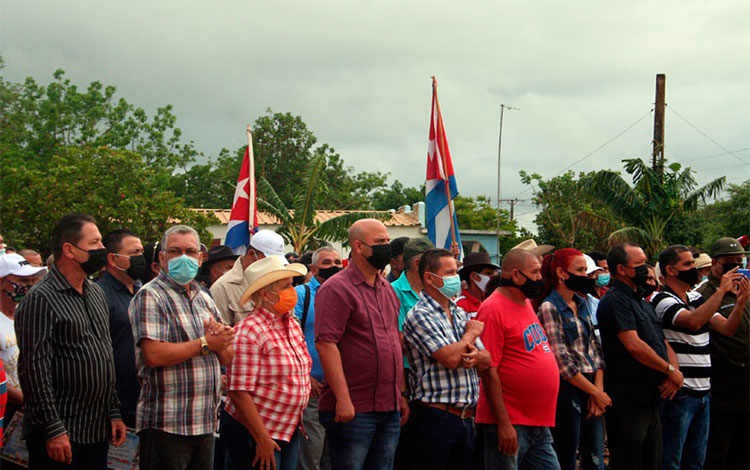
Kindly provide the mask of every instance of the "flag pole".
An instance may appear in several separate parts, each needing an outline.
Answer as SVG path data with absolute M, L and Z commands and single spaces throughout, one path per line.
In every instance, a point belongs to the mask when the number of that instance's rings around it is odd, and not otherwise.
M 447 174 L 447 163 L 444 150 L 445 146 L 444 138 L 445 138 L 442 120 L 442 115 L 440 110 L 437 92 L 437 86 L 436 77 L 432 76 L 433 93 L 437 110 L 438 129 L 436 129 L 436 134 L 437 144 L 441 155 L 443 172 L 445 177 L 445 189 L 447 200 L 447 204 L 449 215 L 452 240 L 452 245 L 456 243 L 456 238 L 453 213 L 452 208 L 452 200 L 450 192 L 450 184 L 449 177 Z
M 254 164 L 254 152 L 252 140 L 252 133 L 251 126 L 249 123 L 246 128 L 248 140 L 248 159 L 249 163 L 248 168 L 248 173 L 250 194 L 248 194 L 249 210 L 248 224 L 249 238 L 251 238 L 255 230 L 255 221 L 257 217 L 257 209 L 256 205 L 257 195 L 257 188 L 255 183 Z

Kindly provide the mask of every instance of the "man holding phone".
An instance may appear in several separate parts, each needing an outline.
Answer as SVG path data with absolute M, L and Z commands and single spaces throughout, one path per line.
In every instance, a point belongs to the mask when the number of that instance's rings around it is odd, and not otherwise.
M 745 304 L 741 322 L 732 336 L 727 336 L 715 331 L 710 331 L 711 375 L 711 391 L 709 439 L 704 469 L 741 468 L 746 465 L 750 451 L 750 314 L 750 301 L 741 293 L 741 281 L 725 294 L 717 311 L 727 318 L 740 302 Z M 722 276 L 726 273 L 742 266 L 743 258 L 748 254 L 735 238 L 725 237 L 716 241 L 711 247 L 709 253 L 712 259 L 711 272 L 708 279 L 696 289 L 706 299 L 719 289 Z

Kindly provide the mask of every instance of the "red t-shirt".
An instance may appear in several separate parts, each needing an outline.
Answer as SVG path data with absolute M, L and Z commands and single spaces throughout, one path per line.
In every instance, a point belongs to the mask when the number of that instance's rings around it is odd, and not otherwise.
M 502 387 L 504 402 L 512 424 L 534 426 L 554 426 L 557 395 L 559 386 L 559 371 L 556 360 L 549 346 L 546 335 L 528 299 L 525 306 L 520 306 L 503 296 L 498 290 L 483 302 L 476 319 L 483 322 L 485 326 L 480 339 L 492 356 L 491 365 L 497 369 Z M 484 383 L 481 383 L 475 422 L 493 424 L 497 423 L 485 394 Z

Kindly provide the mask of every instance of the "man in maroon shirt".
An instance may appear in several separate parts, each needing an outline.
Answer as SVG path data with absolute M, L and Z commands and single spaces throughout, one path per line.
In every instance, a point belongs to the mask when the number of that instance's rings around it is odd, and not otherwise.
M 388 233 L 380 221 L 373 219 L 361 219 L 349 228 L 349 244 L 352 250 L 350 264 L 320 287 L 315 298 L 315 340 L 326 379 L 319 401 L 320 420 L 327 432 L 332 470 L 367 469 L 389 469 L 393 467 L 393 461 L 401 424 L 408 419 L 408 405 L 401 393 L 404 389 L 402 352 L 398 326 L 399 301 L 392 287 L 379 273 L 388 263 L 391 257 Z

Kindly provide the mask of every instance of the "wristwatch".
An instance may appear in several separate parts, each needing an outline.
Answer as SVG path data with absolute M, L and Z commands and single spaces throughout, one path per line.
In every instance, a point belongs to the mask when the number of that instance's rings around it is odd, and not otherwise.
M 201 345 L 201 355 L 205 356 L 209 354 L 210 350 L 206 339 L 205 336 L 201 336 L 203 337 L 200 337 Z
M 668 375 L 676 370 L 674 366 L 672 364 L 668 364 L 668 368 L 666 374 Z

